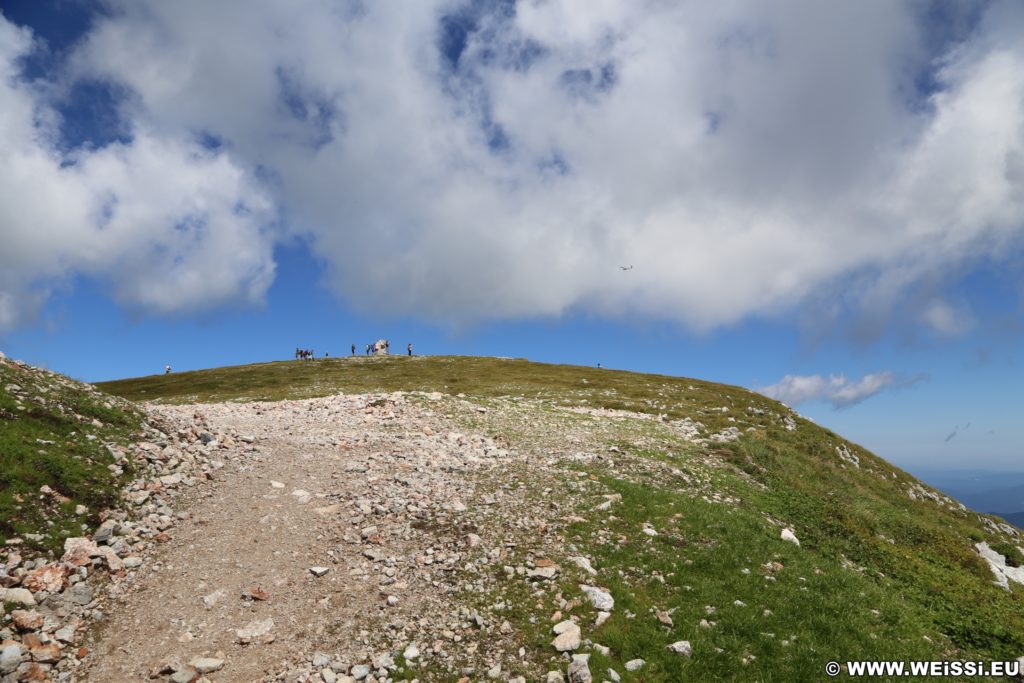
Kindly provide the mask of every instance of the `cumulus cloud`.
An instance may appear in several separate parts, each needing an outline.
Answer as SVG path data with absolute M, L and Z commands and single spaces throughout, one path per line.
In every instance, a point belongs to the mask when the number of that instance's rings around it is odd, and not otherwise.
M 1021 242 L 1024 219 L 1024 7 L 1011 1 L 951 9 L 956 16 L 936 26 L 926 3 L 682 3 L 564 0 L 501 2 L 438 0 L 411 3 L 253 0 L 244 4 L 110 0 L 55 81 L 101 80 L 125 90 L 120 115 L 131 124 L 132 140 L 60 160 L 40 116 L 46 102 L 14 74 L 14 60 L 29 38 L 5 25 L 22 45 L 5 56 L 4 134 L 19 147 L 3 164 L 0 191 L 9 197 L 31 190 L 2 220 L 20 239 L 7 257 L 18 269 L 0 279 L 0 316 L 7 296 L 44 291 L 48 281 L 74 271 L 105 275 L 122 301 L 161 311 L 260 299 L 273 276 L 273 240 L 301 234 L 327 266 L 330 284 L 339 295 L 371 288 L 380 295 L 351 303 L 452 322 L 558 314 L 572 309 L 667 318 L 706 330 L 751 316 L 780 314 L 823 297 L 883 315 L 920 280 Z M 959 319 L 937 303 L 921 320 L 944 335 L 959 329 Z M 194 142 L 205 136 L 220 143 L 215 153 Z
M 223 154 L 214 153 L 186 137 L 174 137 L 135 126 L 131 142 L 67 153 L 59 152 L 56 115 L 32 85 L 18 80 L 13 69 L 16 60 L 30 49 L 30 34 L 0 19 L 0 127 L 0 223 L 4 245 L 0 252 L 0 330 L 13 328 L 30 318 L 45 301 L 50 289 L 72 274 L 93 275 L 111 284 L 114 296 L 128 307 L 163 314 L 197 310 L 239 301 L 259 302 L 273 278 L 271 226 L 274 205 L 255 185 L 250 173 Z
M 757 389 L 759 393 L 792 406 L 815 400 L 830 402 L 837 409 L 851 406 L 867 399 L 890 387 L 901 386 L 908 386 L 926 378 L 922 375 L 902 379 L 889 370 L 865 375 L 859 379 L 848 379 L 844 374 L 823 376 L 819 374 L 802 376 L 788 374 L 775 384 Z

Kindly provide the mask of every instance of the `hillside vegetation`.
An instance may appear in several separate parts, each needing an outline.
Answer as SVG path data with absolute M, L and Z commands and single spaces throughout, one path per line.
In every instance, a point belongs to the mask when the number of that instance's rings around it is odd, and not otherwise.
M 823 664 L 830 659 L 1015 659 L 1024 654 L 1024 587 L 1012 582 L 1002 590 L 974 545 L 983 541 L 1011 556 L 1021 548 L 1016 530 L 994 517 L 974 513 L 864 449 L 799 416 L 785 406 L 745 389 L 683 378 L 485 358 L 359 358 L 269 363 L 102 383 L 101 390 L 135 400 L 178 402 L 275 400 L 324 396 L 339 392 L 426 391 L 466 397 L 483 407 L 467 424 L 514 448 L 543 452 L 580 451 L 555 481 L 538 482 L 528 469 L 505 471 L 492 485 L 515 488 L 541 508 L 568 504 L 574 511 L 565 553 L 590 557 L 617 601 L 613 616 L 590 636 L 611 649 L 593 654 L 590 667 L 599 673 L 611 665 L 627 680 L 733 679 L 740 680 L 807 680 L 820 678 Z M 514 625 L 534 635 L 528 657 L 555 662 L 549 624 L 535 620 L 531 605 Z M 691 659 L 666 651 L 665 644 L 683 638 L 693 643 Z M 621 664 L 637 656 L 647 661 L 634 679 Z M 579 591 L 566 572 L 561 588 L 565 596 Z M 793 531 L 800 545 L 779 539 L 783 527 Z M 546 599 L 526 592 L 517 598 L 524 604 Z M 586 439 L 566 438 L 582 426 L 590 430 Z
M 115 451 L 141 426 L 141 413 L 129 403 L 57 374 L 7 360 L 0 360 L 0 545 L 55 550 L 61 547 L 65 537 L 81 535 L 82 529 L 98 524 L 98 513 L 116 505 L 120 483 L 124 482 L 130 464 Z

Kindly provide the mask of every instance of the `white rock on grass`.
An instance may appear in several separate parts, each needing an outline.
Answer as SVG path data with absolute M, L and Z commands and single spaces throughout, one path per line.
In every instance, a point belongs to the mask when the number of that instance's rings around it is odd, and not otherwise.
M 557 637 L 552 641 L 552 645 L 560 652 L 572 651 L 580 647 L 581 641 L 581 631 L 578 625 L 570 619 L 557 624 L 552 628 Z
M 614 605 L 614 600 L 609 592 L 597 587 L 584 584 L 580 584 L 580 589 L 586 594 L 594 608 L 600 611 L 609 611 L 613 609 Z
M 793 532 L 791 528 L 786 528 L 782 530 L 780 536 L 781 540 L 787 541 L 793 543 L 798 546 L 800 545 L 800 542 Z
M 597 571 L 593 567 L 589 559 L 581 556 L 568 558 L 572 561 L 581 569 L 590 575 L 596 575 Z
M 568 678 L 568 683 L 592 683 L 592 677 L 588 662 L 590 654 L 576 654 L 573 658 L 567 670 Z
M 692 648 L 689 641 L 681 640 L 667 646 L 667 650 L 681 656 L 689 657 L 692 656 Z
M 408 661 L 412 661 L 419 657 L 420 651 L 416 645 L 417 644 L 411 644 L 404 650 L 403 655 L 404 659 Z
M 985 542 L 975 543 L 975 548 L 978 553 L 987 563 L 996 578 L 993 583 L 1003 589 L 1009 591 L 1009 580 L 1024 584 L 1024 567 L 1012 567 L 1007 565 L 1005 557 L 993 549 Z
M 625 667 L 627 671 L 633 672 L 637 671 L 643 667 L 645 663 L 645 660 L 638 658 L 626 662 Z

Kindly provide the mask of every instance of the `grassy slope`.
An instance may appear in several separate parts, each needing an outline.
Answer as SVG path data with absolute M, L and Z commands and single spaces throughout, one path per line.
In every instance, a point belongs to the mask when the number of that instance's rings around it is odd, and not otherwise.
M 10 538 L 21 538 L 27 547 L 56 550 L 62 546 L 64 537 L 82 535 L 82 524 L 96 525 L 101 510 L 116 505 L 120 478 L 109 468 L 117 460 L 106 445 L 124 443 L 141 424 L 141 414 L 121 401 L 96 391 L 91 387 L 45 371 L 0 360 L 0 545 Z M 39 492 L 45 484 L 58 495 L 45 495 Z M 81 516 L 74 511 L 79 504 L 88 509 Z
M 188 400 L 274 399 L 323 395 L 339 391 L 435 390 L 487 400 L 506 395 L 544 399 L 549 410 L 560 404 L 622 409 L 701 421 L 711 434 L 729 426 L 754 427 L 735 443 L 700 447 L 637 430 L 621 432 L 608 443 L 655 464 L 692 472 L 711 460 L 724 464 L 711 474 L 715 488 L 742 501 L 735 506 L 709 502 L 671 477 L 624 476 L 622 470 L 591 463 L 566 472 L 562 486 L 576 490 L 579 474 L 601 491 L 621 493 L 624 502 L 611 517 L 581 508 L 583 520 L 570 527 L 570 542 L 603 569 L 597 580 L 612 588 L 619 601 L 614 617 L 591 637 L 613 648 L 610 657 L 594 656 L 594 671 L 614 665 L 625 680 L 673 680 L 683 677 L 748 680 L 803 680 L 817 678 L 829 658 L 1010 659 L 1024 655 L 1024 591 L 1016 584 L 1010 594 L 993 586 L 990 570 L 972 549 L 974 541 L 1006 542 L 1009 538 L 981 516 L 934 499 L 909 497 L 906 491 L 932 492 L 909 475 L 825 429 L 799 418 L 795 431 L 784 429 L 785 407 L 741 388 L 686 379 L 495 359 L 441 357 L 282 362 L 102 383 L 103 390 L 133 399 Z M 545 625 L 532 626 L 525 612 L 516 624 L 524 633 L 533 628 L 533 653 L 538 662 L 552 656 Z M 694 642 L 695 657 L 681 660 L 663 652 L 663 644 L 682 637 Z M 801 548 L 779 541 L 769 517 L 794 526 Z M 657 623 L 648 610 L 677 608 L 672 628 Z M 649 664 L 636 675 L 626 675 L 621 664 L 635 656 L 645 657 Z M 861 459 L 859 468 L 841 460 L 834 449 L 842 443 Z M 697 628 L 706 604 L 716 606 L 713 629 Z M 639 533 L 644 521 L 663 531 L 653 540 Z M 768 561 L 779 561 L 785 568 L 771 572 L 762 567 Z M 573 593 L 573 581 L 567 576 L 564 592 Z M 572 497 L 585 500 L 585 489 Z M 627 621 L 628 609 L 639 616 Z

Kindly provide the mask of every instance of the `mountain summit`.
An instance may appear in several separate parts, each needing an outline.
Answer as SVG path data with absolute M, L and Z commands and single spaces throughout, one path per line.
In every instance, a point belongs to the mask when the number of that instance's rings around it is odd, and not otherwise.
M 359 357 L 240 366 L 87 385 L 0 358 L 0 483 L 1 589 L 6 606 L 0 674 L 5 680 L 92 680 L 322 681 L 536 681 L 821 680 L 827 663 L 866 660 L 1014 660 L 1024 654 L 1024 580 L 1019 531 L 991 516 L 977 514 L 857 445 L 750 390 L 691 379 L 488 358 Z

